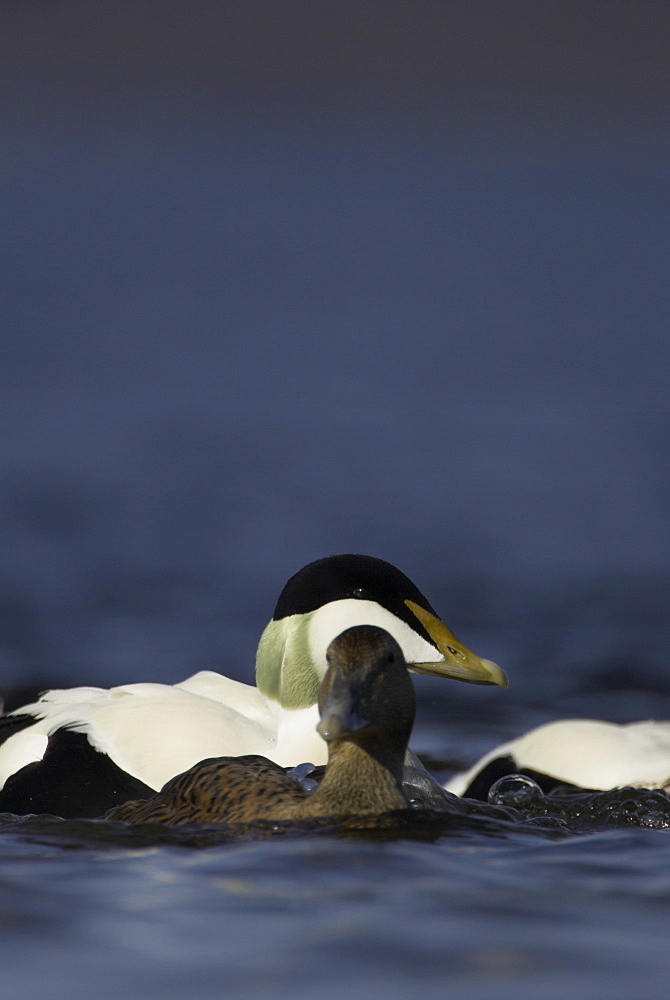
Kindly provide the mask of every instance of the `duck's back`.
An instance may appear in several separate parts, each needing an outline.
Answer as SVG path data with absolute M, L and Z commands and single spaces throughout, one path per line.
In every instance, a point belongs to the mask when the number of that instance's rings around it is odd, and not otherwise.
M 259 819 L 287 818 L 307 797 L 307 792 L 279 766 L 262 756 L 247 755 L 239 757 L 224 757 L 205 760 L 169 781 L 159 793 L 148 800 L 127 802 L 107 813 L 106 818 L 132 823 L 155 822 L 167 825 L 180 825 L 200 823 L 244 823 Z
M 59 815 L 96 816 L 96 804 L 110 809 L 135 784 L 135 796 L 140 792 L 139 783 L 159 791 L 169 779 L 205 759 L 227 755 L 265 754 L 288 764 L 315 758 L 314 750 L 325 761 L 326 749 L 315 730 L 317 710 L 288 713 L 262 695 L 257 689 L 211 672 L 201 672 L 173 686 L 155 683 L 136 683 L 108 689 L 88 688 L 49 691 L 34 703 L 0 720 L 0 809 L 13 812 L 54 812 Z M 284 748 L 283 729 L 298 743 Z M 59 795 L 63 782 L 73 789 Z M 94 797 L 84 786 L 95 787 Z

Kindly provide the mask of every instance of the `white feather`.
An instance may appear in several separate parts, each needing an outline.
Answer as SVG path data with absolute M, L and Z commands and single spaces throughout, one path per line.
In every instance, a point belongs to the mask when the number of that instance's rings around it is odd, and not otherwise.
M 485 755 L 467 771 L 454 776 L 443 785 L 448 791 L 462 796 L 476 775 L 492 761 L 510 755 L 518 768 L 527 768 L 577 786 L 599 790 L 606 790 L 627 786 L 653 788 L 670 788 L 670 722 L 642 721 L 622 725 L 589 719 L 566 719 L 544 724 L 509 742 L 499 745 Z
M 6 741 L 0 748 L 0 781 L 2 785 L 19 767 L 43 757 L 48 736 L 63 727 L 86 733 L 92 746 L 108 754 L 121 769 L 158 790 L 168 779 L 207 757 L 263 753 L 284 766 L 296 763 L 295 743 L 304 743 L 313 763 L 325 763 L 328 750 L 315 729 L 319 717 L 315 705 L 312 709 L 313 721 L 305 733 L 305 712 L 290 712 L 266 698 L 255 688 L 206 671 L 190 677 L 174 686 L 152 683 L 130 684 L 109 689 L 83 688 L 50 691 L 37 702 L 21 708 L 20 712 L 35 715 L 39 721 Z

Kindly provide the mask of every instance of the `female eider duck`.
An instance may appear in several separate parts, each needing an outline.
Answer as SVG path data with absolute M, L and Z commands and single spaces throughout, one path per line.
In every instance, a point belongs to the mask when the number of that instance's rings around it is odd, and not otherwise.
M 386 629 L 399 644 L 410 669 L 479 684 L 507 685 L 505 674 L 495 663 L 477 657 L 457 640 L 415 585 L 399 570 L 381 559 L 360 555 L 337 555 L 312 562 L 292 577 L 281 592 L 272 618 L 261 636 L 256 657 L 256 687 L 247 685 L 210 671 L 202 671 L 173 686 L 156 683 L 135 683 L 107 689 L 88 687 L 49 691 L 34 703 L 14 711 L 0 721 L 0 811 L 16 813 L 51 813 L 66 817 L 98 816 L 124 801 L 149 795 L 204 758 L 260 754 L 279 764 L 326 763 L 326 745 L 316 732 L 318 689 L 327 669 L 326 651 L 333 638 L 349 627 L 364 624 Z
M 146 801 L 130 801 L 108 812 L 106 818 L 131 823 L 157 822 L 168 825 L 226 822 L 247 823 L 256 820 L 286 820 L 378 814 L 410 806 L 403 789 L 404 758 L 415 715 L 415 695 L 401 649 L 389 633 L 375 626 L 359 625 L 346 630 L 330 643 L 326 655 L 328 667 L 317 697 L 320 721 L 316 727 L 328 750 L 328 762 L 320 786 L 311 794 L 277 765 L 261 756 L 227 757 L 203 761 L 167 783 L 160 793 Z
M 545 793 L 559 785 L 591 790 L 605 791 L 625 787 L 670 790 L 670 722 L 642 721 L 622 725 L 590 719 L 565 719 L 546 723 L 513 740 L 491 750 L 468 770 L 453 777 L 443 785 L 447 791 L 459 796 L 486 801 L 490 790 L 497 780 L 510 774 L 520 774 L 533 779 Z

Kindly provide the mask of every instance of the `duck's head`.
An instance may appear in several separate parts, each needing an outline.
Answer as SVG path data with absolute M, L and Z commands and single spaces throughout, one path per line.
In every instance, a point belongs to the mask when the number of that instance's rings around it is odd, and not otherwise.
M 328 744 L 341 739 L 380 739 L 398 752 L 399 762 L 403 759 L 414 721 L 416 703 L 414 690 L 400 646 L 388 632 L 375 626 L 359 625 L 345 630 L 330 643 L 326 655 L 328 667 L 320 688 L 318 703 L 320 718 L 317 730 Z
M 460 642 L 440 619 L 424 596 L 407 576 L 389 563 L 370 556 L 348 554 L 327 557 L 308 564 L 289 580 L 280 594 L 272 619 L 261 636 L 256 658 L 256 679 L 259 690 L 288 709 L 301 709 L 316 704 L 320 686 L 328 667 L 326 655 L 330 643 L 345 630 L 357 625 L 375 625 L 389 633 L 398 643 L 409 669 L 474 683 L 507 686 L 506 674 L 495 663 L 480 658 Z

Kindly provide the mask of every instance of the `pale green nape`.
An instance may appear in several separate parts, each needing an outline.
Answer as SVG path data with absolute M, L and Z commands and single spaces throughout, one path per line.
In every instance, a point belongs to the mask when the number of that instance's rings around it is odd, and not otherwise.
M 278 621 L 271 621 L 265 629 L 259 642 L 256 658 L 256 683 L 259 690 L 265 697 L 278 701 L 284 709 L 301 709 L 316 704 L 321 680 L 315 668 L 310 651 L 308 639 L 309 623 L 313 613 L 289 616 Z

